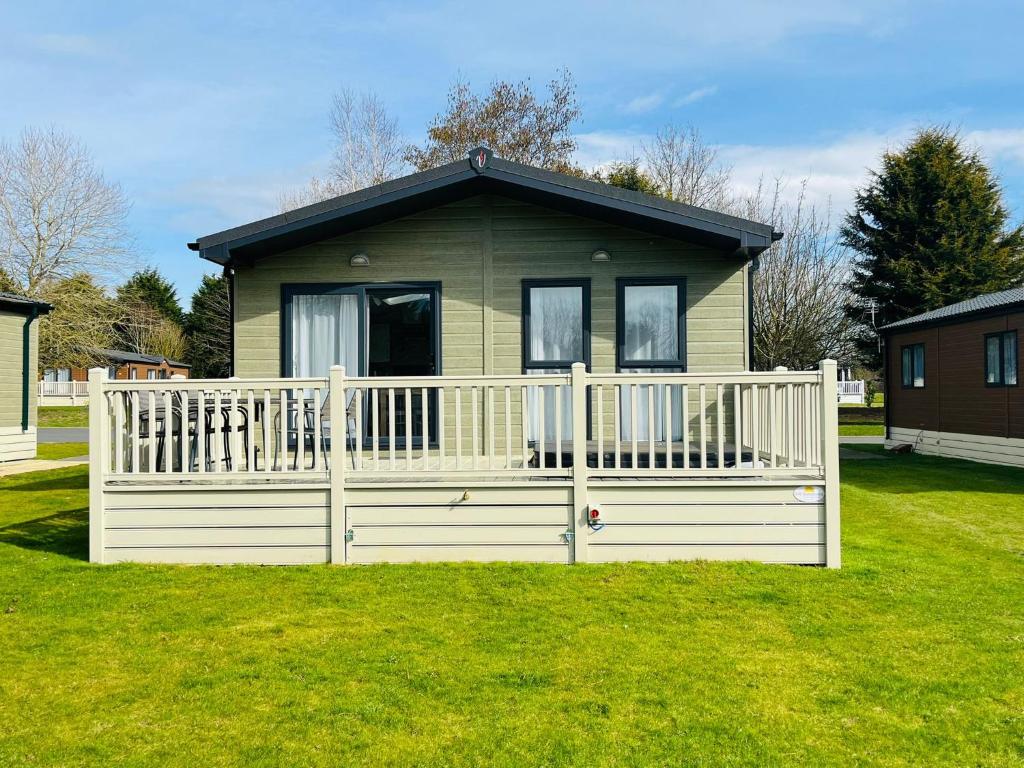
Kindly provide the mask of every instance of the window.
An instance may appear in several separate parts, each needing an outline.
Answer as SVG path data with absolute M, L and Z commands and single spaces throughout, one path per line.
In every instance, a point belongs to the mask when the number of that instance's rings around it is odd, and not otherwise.
M 617 281 L 616 307 L 617 371 L 633 373 L 677 373 L 685 371 L 685 278 L 622 278 Z M 664 387 L 655 387 L 653 397 L 645 386 L 637 392 L 637 440 L 649 440 L 650 409 L 654 408 L 655 440 L 664 440 Z M 623 414 L 632 413 L 631 390 L 624 386 L 620 392 L 620 407 Z M 682 437 L 681 412 L 673 413 L 672 438 Z M 631 439 L 631 419 L 623 418 L 621 430 L 623 439 Z M 672 387 L 673 402 L 680 403 L 681 388 Z
M 1018 386 L 1018 359 L 1017 330 L 985 335 L 985 381 L 987 386 Z
M 902 347 L 901 351 L 902 357 L 902 387 L 907 388 L 925 388 L 925 347 L 924 343 L 919 343 Z
M 117 377 L 117 372 L 119 367 L 116 365 L 109 365 L 107 371 L 107 375 L 110 380 L 115 380 Z
M 147 380 L 157 380 L 157 371 L 153 369 L 148 369 L 146 373 L 147 373 Z
M 138 379 L 138 368 L 133 366 L 129 368 L 129 379 L 134 380 Z
M 576 361 L 590 366 L 590 279 L 561 279 L 557 280 L 523 280 L 522 343 L 523 370 L 528 375 L 567 372 Z M 543 434 L 546 442 L 554 439 L 556 432 L 555 415 L 556 397 L 561 399 L 561 438 L 566 441 L 572 437 L 571 387 L 544 387 L 544 409 Z M 539 412 L 540 387 L 531 387 L 528 391 L 530 415 L 530 439 L 539 439 L 541 427 Z
M 59 368 L 55 369 L 51 368 L 44 369 L 44 376 L 43 380 L 47 382 L 68 382 L 72 381 L 71 368 Z

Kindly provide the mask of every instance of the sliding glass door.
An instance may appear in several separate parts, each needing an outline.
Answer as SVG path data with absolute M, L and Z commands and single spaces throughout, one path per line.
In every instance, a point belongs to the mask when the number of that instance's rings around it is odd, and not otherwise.
M 285 286 L 283 290 L 283 324 L 282 369 L 285 377 L 326 377 L 332 365 L 343 365 L 350 376 L 432 376 L 440 373 L 439 286 L 435 284 L 372 284 L 350 285 L 311 284 Z M 414 388 L 407 404 L 404 389 L 396 393 L 394 412 L 397 442 L 404 444 L 408 421 L 415 443 L 422 443 L 422 404 L 420 389 Z M 372 402 L 364 402 L 364 418 L 369 436 L 374 422 L 384 443 L 391 416 L 386 398 L 381 398 L 376 413 L 371 412 Z M 428 409 L 430 439 L 435 431 L 434 407 Z

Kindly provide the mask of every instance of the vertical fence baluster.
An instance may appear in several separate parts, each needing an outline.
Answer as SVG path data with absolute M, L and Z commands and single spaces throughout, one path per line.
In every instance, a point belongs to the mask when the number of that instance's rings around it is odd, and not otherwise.
M 413 449 L 413 430 L 414 418 L 411 388 L 406 387 L 404 392 L 405 400 L 405 465 L 406 471 L 412 471 Z
M 724 470 L 725 466 L 724 420 L 723 407 L 724 400 L 723 395 L 723 384 L 719 383 L 716 387 L 716 420 L 718 468 Z
M 603 395 L 603 385 L 599 384 L 595 388 L 594 400 L 596 408 L 597 444 L 597 469 L 604 469 L 604 418 Z
M 656 427 L 655 398 L 654 396 L 655 389 L 653 384 L 647 384 L 648 416 L 648 468 L 654 470 L 656 465 L 655 448 Z
M 462 410 L 462 390 L 460 386 L 455 386 L 455 437 L 456 459 L 456 470 L 463 470 L 463 453 Z
M 629 384 L 630 398 L 630 421 L 631 429 L 630 433 L 631 441 L 631 469 L 638 469 L 638 402 L 639 388 L 637 384 Z
M 793 468 L 796 466 L 795 461 L 795 424 L 794 393 L 792 384 L 785 384 L 785 419 L 787 427 L 786 432 L 786 467 Z
M 480 451 L 479 438 L 479 400 L 478 389 L 475 385 L 471 387 L 471 415 L 472 437 L 472 467 L 475 471 L 479 466 L 479 455 Z
M 322 392 L 319 386 L 313 389 L 313 436 L 311 469 L 319 469 L 321 457 L 322 433 L 322 416 L 321 412 L 322 404 L 321 396 Z M 345 435 L 344 431 L 342 437 L 344 442 Z
M 278 439 L 279 453 L 281 458 L 279 468 L 279 472 L 286 473 L 288 470 L 288 454 L 289 450 L 288 441 L 288 411 L 289 405 L 288 389 L 282 388 L 279 391 L 279 430 Z
M 687 469 L 690 467 L 690 434 L 689 411 L 689 390 L 687 384 L 682 384 L 680 396 L 682 431 L 682 445 L 683 467 Z
M 494 387 L 489 385 L 485 389 L 485 399 L 487 414 L 487 421 L 486 425 L 487 433 L 487 449 L 488 459 L 487 463 L 488 469 L 494 469 L 495 438 L 494 401 Z
M 173 456 L 174 452 L 173 433 L 173 419 L 172 394 L 170 390 L 164 390 L 163 405 L 164 403 L 164 424 L 163 428 L 164 436 L 164 442 L 162 459 L 163 463 L 163 469 L 165 473 L 171 473 L 173 469 Z
M 306 398 L 304 389 L 298 389 L 295 395 L 296 431 L 296 452 L 293 467 L 300 472 L 305 470 L 305 449 L 306 433 L 305 429 L 306 407 Z
M 741 410 L 742 388 L 740 384 L 733 384 L 733 412 L 734 430 L 733 439 L 734 469 L 740 469 L 742 462 L 742 414 Z
M 504 418 L 505 446 L 505 468 L 510 471 L 513 467 L 512 440 L 511 392 L 510 386 L 506 385 L 504 389 L 504 403 L 505 407 Z
M 752 464 L 753 468 L 757 468 L 760 460 L 760 443 L 759 420 L 760 416 L 759 411 L 759 399 L 758 384 L 751 384 L 750 391 L 750 412 L 752 459 Z
M 149 390 L 147 393 L 148 413 L 147 446 L 148 459 L 147 464 L 147 472 L 153 473 L 157 472 L 156 465 L 157 415 L 155 402 L 156 398 L 155 391 Z
M 538 428 L 537 440 L 539 448 L 538 451 L 538 467 L 543 470 L 545 468 L 546 438 L 545 429 L 546 423 L 545 396 L 544 397 L 545 386 L 536 387 L 538 402 L 537 410 Z
M 562 469 L 562 402 L 564 387 L 560 385 L 556 385 L 553 389 L 554 391 L 554 411 L 555 433 L 554 438 L 555 460 L 555 468 Z
M 372 451 L 373 467 L 376 472 L 380 469 L 379 442 L 379 432 L 380 428 L 379 411 L 379 389 L 375 387 L 370 390 L 372 396 L 371 411 L 372 445 Z
M 446 410 L 445 407 L 445 391 L 443 386 L 439 385 L 436 390 L 437 394 L 437 404 L 435 417 L 438 425 L 438 469 L 443 472 L 446 468 L 445 429 Z
M 364 418 L 363 411 L 363 389 L 358 386 L 354 389 L 353 406 L 355 411 L 354 420 L 354 434 L 352 440 L 352 445 L 354 456 L 354 467 L 356 471 L 362 470 L 363 452 L 363 437 L 364 429 L 363 422 Z M 348 414 L 346 409 L 342 409 L 346 423 L 345 428 L 342 432 L 342 437 L 347 439 Z M 332 424 L 332 437 L 337 427 Z
M 666 383 L 664 386 L 663 425 L 665 448 L 665 469 L 670 470 L 674 467 L 673 456 L 672 415 L 672 402 L 671 389 L 672 385 Z
M 179 429 L 180 435 L 179 439 L 180 445 L 180 471 L 183 473 L 189 473 L 191 469 L 190 464 L 189 416 L 190 412 L 190 403 L 188 389 L 181 388 L 180 393 L 180 424 Z
M 706 407 L 706 384 L 699 384 L 699 417 L 700 423 L 699 427 L 700 449 L 700 469 L 707 469 L 707 441 L 706 430 L 707 426 Z
M 270 473 L 273 469 L 273 456 L 272 437 L 270 433 L 271 417 L 271 396 L 270 389 L 265 387 L 263 391 L 263 409 L 261 419 L 263 440 L 262 442 L 264 471 Z M 204 419 L 202 405 L 200 401 L 200 419 Z
M 525 471 L 528 467 L 529 463 L 528 429 L 529 421 L 528 391 L 526 386 L 520 386 L 520 400 L 521 412 L 520 416 L 522 469 Z
M 131 399 L 131 431 L 130 435 L 131 447 L 131 472 L 136 473 L 140 472 L 139 461 L 140 457 L 139 450 L 139 412 L 140 400 L 138 390 L 133 390 L 130 395 Z
M 421 403 L 421 438 L 422 456 L 423 464 L 422 469 L 425 471 L 429 469 L 429 411 L 428 390 L 424 386 L 420 391 Z
M 393 472 L 396 468 L 396 453 L 397 447 L 395 403 L 396 400 L 394 388 L 389 387 L 387 391 L 388 393 L 388 434 L 389 454 L 390 468 Z
M 120 474 L 124 472 L 124 463 L 125 451 L 124 436 L 126 419 L 125 416 L 125 393 L 114 391 L 114 430 L 115 434 L 114 447 L 114 470 L 116 474 Z
M 615 469 L 621 469 L 621 441 L 622 425 L 621 402 L 621 385 L 617 384 L 613 386 L 613 392 L 614 396 L 613 401 L 614 441 L 614 449 L 615 451 L 614 464 Z
M 774 469 L 777 465 L 777 457 L 778 441 L 777 437 L 778 429 L 777 395 L 776 386 L 773 382 L 768 385 L 768 430 L 769 466 Z

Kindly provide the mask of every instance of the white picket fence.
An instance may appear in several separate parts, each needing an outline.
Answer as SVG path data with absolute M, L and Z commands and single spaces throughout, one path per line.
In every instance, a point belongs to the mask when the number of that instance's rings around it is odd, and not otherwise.
M 38 396 L 40 405 L 84 405 L 88 403 L 89 385 L 88 381 L 38 381 Z

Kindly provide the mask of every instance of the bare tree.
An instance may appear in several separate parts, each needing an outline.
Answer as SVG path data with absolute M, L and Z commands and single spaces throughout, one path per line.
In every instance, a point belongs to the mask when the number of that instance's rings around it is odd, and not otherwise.
M 664 196 L 675 201 L 716 210 L 726 210 L 733 204 L 730 186 L 731 169 L 720 162 L 717 151 L 713 146 L 706 144 L 698 130 L 691 126 L 682 127 L 669 125 L 658 132 L 650 143 L 644 142 L 641 146 L 647 174 Z
M 34 297 L 40 296 L 48 284 L 85 271 L 102 279 L 121 273 L 130 254 L 130 239 L 125 226 L 129 205 L 119 185 L 108 181 L 95 166 L 84 145 L 68 135 L 53 128 L 44 130 L 28 128 L 14 143 L 0 142 L 0 267 L 19 285 L 22 292 Z
M 848 362 L 853 356 L 854 325 L 847 312 L 851 298 L 847 254 L 831 228 L 829 211 L 819 212 L 805 201 L 806 181 L 802 183 L 795 203 L 788 204 L 782 201 L 783 183 L 777 180 L 769 191 L 761 184 L 756 193 L 742 202 L 743 212 L 748 218 L 769 223 L 786 235 L 759 256 L 759 267 L 755 273 L 753 306 L 755 368 L 768 371 L 778 366 L 807 370 L 826 357 Z
M 399 175 L 404 168 L 402 138 L 396 119 L 389 115 L 383 102 L 373 93 L 358 94 L 349 89 L 343 89 L 334 95 L 330 118 L 333 131 L 337 142 L 331 167 L 333 184 L 344 192 L 353 191 L 389 180 Z
M 41 297 L 53 305 L 53 311 L 41 318 L 39 333 L 39 368 L 70 367 L 89 367 L 103 363 L 103 358 L 96 353 L 96 349 L 112 347 L 117 334 L 118 314 L 114 303 L 89 274 L 79 274 L 68 278 L 54 281 L 46 285 Z
M 330 123 L 335 142 L 329 176 L 323 179 L 314 177 L 304 188 L 282 194 L 278 201 L 282 212 L 287 211 L 390 180 L 401 174 L 405 166 L 403 158 L 404 147 L 397 120 L 389 114 L 383 102 L 373 93 L 357 93 L 350 89 L 343 89 L 334 95 L 330 115 Z
M 126 350 L 149 355 L 156 355 L 175 360 L 183 360 L 187 351 L 187 343 L 183 332 L 178 324 L 168 319 L 155 308 L 142 302 L 133 302 L 126 304 L 119 304 L 119 316 L 116 324 L 119 341 Z
M 501 158 L 552 170 L 582 174 L 571 162 L 577 146 L 572 130 L 582 114 L 575 93 L 575 83 L 569 71 L 563 71 L 548 84 L 546 101 L 537 96 L 528 80 L 519 82 L 497 81 L 491 84 L 489 92 L 482 96 L 473 92 L 468 82 L 458 81 L 449 89 L 447 112 L 436 115 L 427 132 L 429 136 L 424 146 L 409 146 L 405 155 L 406 160 L 419 171 L 465 158 L 470 150 L 479 145 L 487 145 Z

